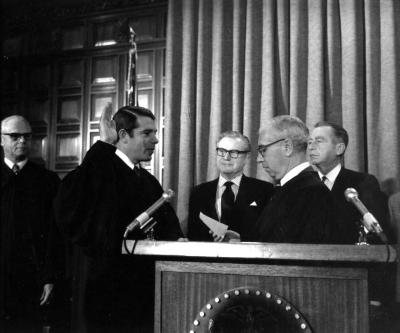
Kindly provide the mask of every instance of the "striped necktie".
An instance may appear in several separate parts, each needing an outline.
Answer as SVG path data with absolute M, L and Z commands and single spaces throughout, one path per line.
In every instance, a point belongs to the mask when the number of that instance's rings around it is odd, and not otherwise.
M 328 178 L 324 175 L 321 177 L 322 182 L 324 183 L 327 188 L 328 186 L 328 189 L 332 189 L 330 187 L 330 182 Z
M 12 168 L 12 170 L 16 176 L 20 171 L 20 166 L 19 168 L 18 164 L 14 164 Z

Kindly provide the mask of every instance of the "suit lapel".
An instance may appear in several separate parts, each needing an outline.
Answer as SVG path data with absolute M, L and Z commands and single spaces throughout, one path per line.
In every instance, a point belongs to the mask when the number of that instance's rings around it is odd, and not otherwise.
M 207 187 L 204 190 L 202 197 L 203 202 L 199 204 L 201 208 L 200 211 L 212 218 L 218 220 L 218 217 L 217 212 L 215 206 L 216 199 L 216 195 L 218 183 L 218 178 L 209 183 Z
M 239 207 L 245 204 L 246 204 L 246 199 L 248 196 L 249 188 L 249 184 L 248 177 L 247 177 L 244 175 L 243 175 L 241 180 L 238 193 L 235 201 L 235 205 L 239 206 Z

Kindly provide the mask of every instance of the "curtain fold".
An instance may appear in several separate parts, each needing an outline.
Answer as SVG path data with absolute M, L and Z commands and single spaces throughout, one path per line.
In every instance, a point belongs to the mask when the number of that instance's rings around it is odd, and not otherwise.
M 165 111 L 165 186 L 175 189 L 177 193 L 175 205 L 180 219 L 186 221 L 190 189 L 195 185 L 216 178 L 215 155 L 215 144 L 221 132 L 229 129 L 238 130 L 249 136 L 253 147 L 252 158 L 245 170 L 246 175 L 267 179 L 267 174 L 256 164 L 256 150 L 258 130 L 270 117 L 280 114 L 298 115 L 310 128 L 316 121 L 329 120 L 342 124 L 349 131 L 350 141 L 345 160 L 346 167 L 375 174 L 389 194 L 399 189 L 400 89 L 400 2 L 396 0 L 213 0 L 170 0 L 168 14 L 166 68 Z

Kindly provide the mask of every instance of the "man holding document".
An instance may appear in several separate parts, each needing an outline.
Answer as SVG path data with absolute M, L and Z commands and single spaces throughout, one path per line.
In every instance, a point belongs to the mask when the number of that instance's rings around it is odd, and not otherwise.
M 191 194 L 189 204 L 188 239 L 195 241 L 207 241 L 222 240 L 227 229 L 234 231 L 245 236 L 251 228 L 252 224 L 257 220 L 264 206 L 272 194 L 273 188 L 272 184 L 258 179 L 248 177 L 243 174 L 243 170 L 248 160 L 251 149 L 249 139 L 237 131 L 228 131 L 221 134 L 216 146 L 217 156 L 216 165 L 220 173 L 218 178 L 194 187 Z

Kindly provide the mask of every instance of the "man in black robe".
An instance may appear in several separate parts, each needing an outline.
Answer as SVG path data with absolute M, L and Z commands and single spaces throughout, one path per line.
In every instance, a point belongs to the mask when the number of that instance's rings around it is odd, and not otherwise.
M 80 166 L 66 176 L 61 185 L 56 201 L 57 222 L 66 234 L 79 248 L 80 256 L 75 258 L 74 290 L 78 291 L 74 300 L 75 312 L 82 305 L 86 319 L 88 332 L 131 332 L 152 331 L 154 287 L 153 283 L 154 267 L 148 259 L 121 255 L 121 247 L 125 229 L 135 218 L 161 197 L 163 190 L 156 178 L 139 166 L 141 161 L 149 161 L 157 143 L 154 115 L 146 108 L 126 106 L 119 109 L 111 121 L 111 107 L 106 108 L 100 120 L 100 140 L 91 147 Z M 182 236 L 179 222 L 170 204 L 165 204 L 153 215 L 157 223 L 154 229 L 155 239 L 176 240 Z M 135 239 L 144 238 L 143 234 L 136 234 Z
M 299 118 L 290 116 L 277 116 L 260 129 L 258 150 L 259 154 L 258 160 L 277 185 L 275 193 L 267 204 L 249 238 L 243 240 L 267 242 L 302 243 L 329 243 L 334 242 L 334 236 L 335 222 L 332 217 L 332 198 L 329 190 L 325 187 L 307 161 L 306 156 L 307 141 L 309 132 L 306 126 Z
M 308 150 L 311 163 L 317 167 L 319 176 L 331 192 L 333 198 L 338 221 L 340 229 L 340 243 L 347 244 L 354 244 L 358 242 L 359 238 L 359 233 L 362 227 L 361 220 L 363 216 L 355 207 L 352 203 L 346 200 L 344 193 L 347 188 L 352 188 L 356 189 L 359 195 L 360 199 L 371 213 L 375 216 L 384 229 L 388 230 L 388 217 L 389 213 L 388 208 L 387 199 L 383 192 L 381 192 L 379 184 L 375 176 L 348 169 L 343 166 L 345 152 L 349 141 L 347 131 L 342 127 L 334 123 L 326 122 L 319 122 L 314 127 L 311 133 L 308 145 Z M 370 234 L 369 241 L 375 242 L 379 242 L 377 235 Z
M 41 328 L 44 324 L 40 307 L 48 303 L 53 290 L 53 285 L 57 276 L 60 250 L 60 239 L 56 238 L 54 219 L 52 211 L 52 202 L 59 184 L 59 178 L 55 173 L 35 164 L 28 160 L 31 135 L 31 128 L 27 120 L 20 116 L 11 116 L 4 119 L 1 124 L 1 144 L 3 148 L 4 158 L 1 162 L 1 216 L 0 239 L 0 332 L 41 332 Z

